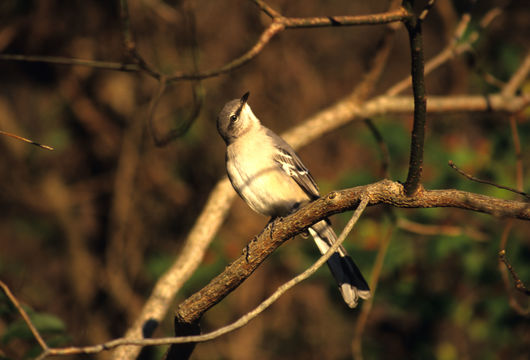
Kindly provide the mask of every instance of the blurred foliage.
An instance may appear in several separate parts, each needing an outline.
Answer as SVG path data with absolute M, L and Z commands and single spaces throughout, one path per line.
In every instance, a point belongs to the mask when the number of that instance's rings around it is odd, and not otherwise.
M 17 349 L 19 358 L 33 358 L 39 355 L 42 350 L 27 325 L 19 315 L 15 308 L 8 303 L 7 297 L 2 293 L 0 296 L 2 303 L 0 306 L 0 314 L 2 318 L 13 320 L 4 328 L 0 338 L 0 344 L 4 347 Z M 65 346 L 71 342 L 71 338 L 68 334 L 64 322 L 55 315 L 42 312 L 38 313 L 25 305 L 24 309 L 30 318 L 35 327 L 49 346 Z M 20 346 L 26 342 L 29 346 Z M 0 359 L 5 357 L 0 354 Z
M 84 67 L 0 61 L 0 128 L 55 147 L 51 153 L 1 136 L 0 184 L 0 276 L 23 303 L 32 305 L 32 317 L 50 345 L 93 344 L 121 336 L 134 320 L 157 278 L 172 264 L 214 184 L 224 175 L 224 146 L 215 129 L 215 116 L 225 102 L 250 90 L 253 109 L 266 125 L 280 133 L 350 93 L 365 73 L 383 32 L 383 26 L 286 31 L 272 41 L 256 59 L 232 73 L 203 81 L 205 106 L 187 133 L 165 147 L 155 148 L 144 125 L 151 97 L 156 91 L 156 81 L 144 75 L 100 70 Z M 382 239 L 400 218 L 417 224 L 460 229 L 458 233 L 442 231 L 432 235 L 411 232 L 402 227 L 394 229 L 363 338 L 364 358 L 459 359 L 526 359 L 530 351 L 530 323 L 512 309 L 498 269 L 497 253 L 506 220 L 456 209 L 393 209 L 377 207 L 368 209 L 345 245 L 369 279 Z M 322 270 L 292 290 L 246 327 L 217 340 L 197 346 L 194 359 L 351 359 L 351 344 L 359 311 L 346 309 L 326 269 Z M 269 21 L 251 2 L 130 0 L 130 11 L 140 53 L 162 71 L 193 70 L 193 49 L 186 9 L 195 13 L 199 69 L 213 69 L 240 55 L 252 45 Z M 441 67 L 426 78 L 429 95 L 485 94 L 500 91 L 484 74 L 507 82 L 529 49 L 530 12 L 526 1 L 459 1 L 439 0 L 424 25 L 426 58 L 436 55 L 450 39 L 460 16 L 472 4 L 473 28 L 493 6 L 503 6 L 503 13 L 482 33 L 474 51 Z M 13 1 L 0 2 L 0 52 L 124 61 L 117 2 L 95 1 Z M 513 138 L 506 113 L 448 114 L 429 115 L 423 180 L 426 188 L 454 188 L 510 199 L 518 197 L 506 191 L 469 181 L 447 166 L 449 159 L 469 174 L 508 186 L 517 187 Z M 326 135 L 299 152 L 324 192 L 374 182 L 381 178 L 381 154 L 375 139 L 361 120 Z M 250 310 L 282 284 L 314 262 L 318 253 L 311 241 L 299 236 L 280 248 L 252 277 L 205 316 L 202 325 L 205 331 L 225 325 Z M 268 222 L 237 200 L 201 265 L 178 295 L 178 302 L 204 285 L 240 254 L 245 245 Z M 373 119 L 390 151 L 390 178 L 404 181 L 407 169 L 412 116 L 385 115 Z M 0 294 L 0 358 L 21 358 L 35 356 L 39 350 L 17 313 Z M 386 10 L 389 1 L 270 1 L 271 5 L 290 16 L 375 13 Z M 177 126 L 189 115 L 192 98 L 189 82 L 169 85 L 155 113 L 155 126 L 162 132 Z M 523 281 L 530 284 L 530 224 L 515 220 L 506 245 L 507 256 Z M 408 41 L 402 28 L 374 94 L 380 94 L 410 71 Z M 530 123 L 528 110 L 517 119 L 526 192 L 530 189 L 529 163 Z M 331 219 L 337 231 L 345 225 L 350 214 L 340 214 Z M 155 335 L 172 335 L 171 314 Z M 162 349 L 145 351 L 144 358 L 159 359 Z M 528 298 L 514 294 L 523 307 L 529 307 Z M 522 90 L 530 91 L 529 79 Z

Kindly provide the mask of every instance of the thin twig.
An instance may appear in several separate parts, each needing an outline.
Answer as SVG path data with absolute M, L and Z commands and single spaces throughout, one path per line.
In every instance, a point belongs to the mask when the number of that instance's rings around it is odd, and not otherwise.
M 509 271 L 513 279 L 515 284 L 515 288 L 520 291 L 524 294 L 528 296 L 530 296 L 530 289 L 527 288 L 517 274 L 511 265 L 506 258 L 506 251 L 502 249 L 499 253 L 499 258 L 501 262 L 503 262 Z
M 31 332 L 43 350 L 46 351 L 50 348 L 48 346 L 35 326 L 27 313 L 23 308 L 20 303 L 4 282 L 0 280 L 0 287 L 15 307 L 29 328 Z
M 17 135 L 7 132 L 0 130 L 0 134 L 3 135 L 17 139 L 31 144 L 44 149 L 52 151 L 54 150 L 54 148 L 50 146 L 38 143 L 34 141 Z
M 530 314 L 530 309 L 525 309 L 520 305 L 515 296 L 509 277 L 508 270 L 504 262 L 499 258 L 498 266 L 506 292 L 508 296 L 508 302 L 511 308 L 519 314 L 523 316 Z M 513 219 L 508 219 L 503 229 L 500 242 L 499 249 L 499 254 L 505 251 L 506 245 L 511 229 L 513 226 Z
M 350 15 L 334 16 L 312 17 L 306 17 L 302 18 L 294 17 L 285 17 L 280 20 L 286 28 L 304 28 L 338 26 L 374 25 L 378 25 L 409 20 L 411 15 L 402 8 L 399 9 L 383 13 L 363 15 Z
M 465 172 L 457 167 L 451 159 L 448 163 L 448 165 L 462 175 L 470 180 L 481 183 L 489 185 L 516 193 L 525 197 L 530 200 L 530 196 L 526 193 L 513 188 L 494 183 L 490 181 L 477 178 Z
M 508 271 L 510 271 L 512 277 L 515 283 L 515 288 L 521 291 L 520 287 L 525 288 L 524 285 L 506 259 L 506 253 L 505 251 L 506 245 L 510 231 L 513 226 L 513 219 L 508 219 L 502 233 L 501 237 L 499 255 L 499 267 L 506 292 L 508 295 L 508 303 L 512 309 L 522 316 L 526 316 L 530 315 L 530 307 L 525 308 L 521 305 L 515 296 L 512 285 L 510 283 Z M 530 295 L 527 292 L 526 296 Z
M 273 19 L 281 17 L 283 15 L 274 9 L 264 1 L 260 0 L 252 0 L 263 12 Z
M 246 53 L 221 67 L 216 69 L 199 72 L 177 72 L 169 76 L 168 77 L 168 81 L 186 80 L 200 80 L 227 73 L 240 67 L 247 63 L 258 55 L 274 36 L 284 30 L 285 26 L 280 22 L 275 21 L 268 26 L 266 30 L 263 31 L 258 41 Z

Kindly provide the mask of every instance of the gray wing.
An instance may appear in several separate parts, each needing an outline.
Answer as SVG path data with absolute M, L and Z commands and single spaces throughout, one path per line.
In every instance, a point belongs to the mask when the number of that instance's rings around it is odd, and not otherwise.
M 274 144 L 278 150 L 277 154 L 274 159 L 283 171 L 284 170 L 298 184 L 311 199 L 315 199 L 319 197 L 318 186 L 308 170 L 302 162 L 301 160 L 289 144 L 269 129 L 266 129 L 267 135 L 273 139 Z

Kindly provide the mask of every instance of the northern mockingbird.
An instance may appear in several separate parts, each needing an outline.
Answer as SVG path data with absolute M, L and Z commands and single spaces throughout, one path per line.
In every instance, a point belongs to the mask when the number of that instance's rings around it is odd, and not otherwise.
M 249 93 L 227 103 L 220 112 L 217 119 L 217 128 L 226 145 L 226 167 L 229 178 L 235 190 L 254 211 L 273 218 L 288 215 L 302 205 L 319 198 L 318 188 L 313 178 L 290 145 L 269 129 L 262 125 L 247 103 Z M 359 298 L 366 299 L 371 296 L 369 288 L 359 269 L 341 246 L 337 252 L 326 262 L 338 284 L 345 302 L 351 308 L 356 307 Z M 324 254 L 337 239 L 328 219 L 318 222 L 308 229 L 321 253 Z

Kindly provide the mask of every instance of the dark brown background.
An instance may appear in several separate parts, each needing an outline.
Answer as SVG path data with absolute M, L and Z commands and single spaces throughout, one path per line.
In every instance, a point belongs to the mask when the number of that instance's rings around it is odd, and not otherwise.
M 156 89 L 156 81 L 146 75 L 39 63 L 0 61 L 0 128 L 54 147 L 54 153 L 5 137 L 0 137 L 0 276 L 24 304 L 65 324 L 63 329 L 45 332 L 50 343 L 88 345 L 121 336 L 135 318 L 154 283 L 173 260 L 214 184 L 224 175 L 224 146 L 215 128 L 215 117 L 225 102 L 251 91 L 249 102 L 263 123 L 280 133 L 351 92 L 367 70 L 385 26 L 289 30 L 274 38 L 257 58 L 236 71 L 203 81 L 204 105 L 199 116 L 185 135 L 163 148 L 155 147 L 144 126 L 150 99 Z M 365 358 L 471 359 L 476 358 L 524 359 L 529 354 L 529 323 L 508 307 L 508 300 L 497 266 L 497 249 L 505 221 L 484 215 L 449 209 L 397 210 L 394 216 L 425 224 L 456 226 L 463 230 L 461 235 L 423 235 L 395 229 L 364 336 Z M 345 307 L 326 269 L 286 294 L 266 312 L 244 328 L 215 341 L 197 346 L 194 359 L 350 359 L 351 343 L 359 311 Z M 192 45 L 183 8 L 195 13 L 200 70 L 218 67 L 247 51 L 270 20 L 250 1 L 130 1 L 131 24 L 137 39 L 139 53 L 164 72 L 193 69 Z M 125 60 L 117 2 L 104 1 L 3 1 L 0 5 L 0 52 L 119 61 Z M 502 114 L 452 114 L 429 116 L 424 173 L 427 188 L 453 187 L 505 198 L 515 198 L 510 193 L 464 180 L 446 165 L 449 159 L 472 174 L 515 187 L 515 157 L 508 117 Z M 504 7 L 503 12 L 481 35 L 473 53 L 457 58 L 427 77 L 427 92 L 432 95 L 486 94 L 499 90 L 485 80 L 486 72 L 506 82 L 528 51 L 530 15 L 526 1 L 480 1 L 472 8 L 473 28 L 487 11 L 496 6 Z M 358 121 L 320 138 L 299 152 L 324 192 L 380 180 L 379 150 L 368 129 Z M 239 289 L 208 313 L 202 323 L 205 330 L 215 329 L 245 314 L 283 283 L 311 264 L 318 254 L 313 245 L 301 237 L 287 243 Z M 252 212 L 239 198 L 199 269 L 180 292 L 176 303 L 201 287 L 241 253 L 241 249 L 268 221 Z M 388 233 L 392 220 L 381 207 L 369 209 L 346 244 L 368 278 L 382 238 Z M 365 14 L 386 11 L 389 1 L 271 1 L 271 5 L 287 16 Z M 439 0 L 425 23 L 425 53 L 428 60 L 446 46 L 469 1 Z M 386 116 L 374 119 L 391 151 L 390 178 L 404 180 L 407 168 L 411 116 Z M 181 82 L 171 85 L 156 111 L 156 126 L 163 131 L 183 122 L 191 110 L 191 83 Z M 32 349 L 33 342 L 20 335 L 11 335 L 18 316 L 0 297 L 0 357 L 19 358 Z M 410 67 L 407 33 L 402 26 L 397 32 L 392 53 L 376 90 L 377 95 L 408 74 Z M 506 249 L 521 278 L 530 281 L 528 224 L 515 221 Z M 529 165 L 530 126 L 527 113 L 518 119 L 524 165 Z M 171 315 L 155 335 L 171 335 Z M 334 217 L 337 230 L 346 222 L 347 214 Z M 162 349 L 148 351 L 146 357 L 159 358 Z

